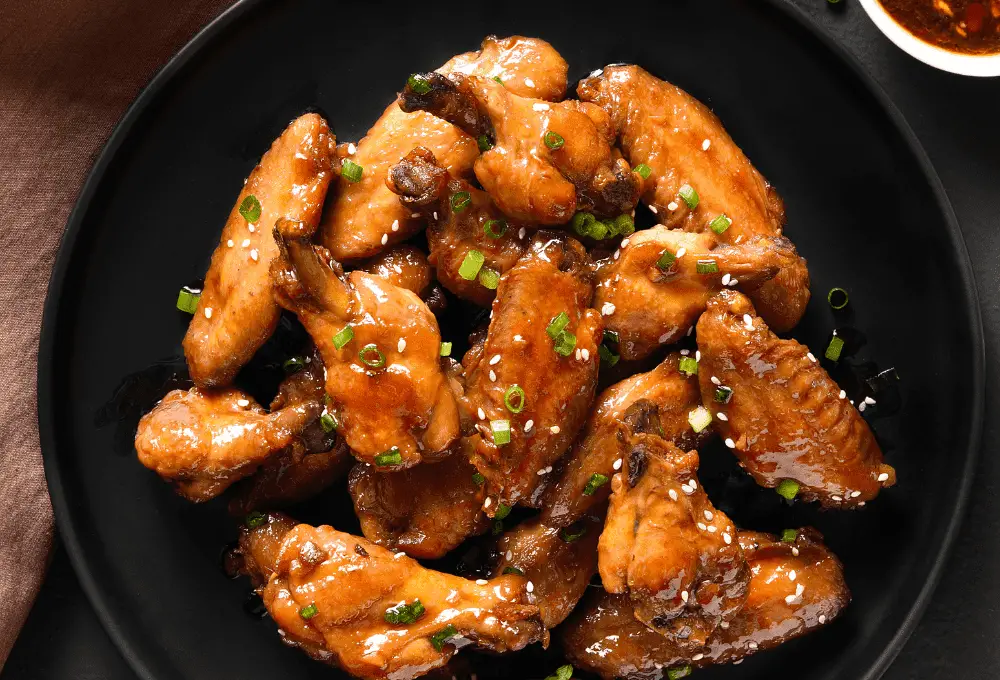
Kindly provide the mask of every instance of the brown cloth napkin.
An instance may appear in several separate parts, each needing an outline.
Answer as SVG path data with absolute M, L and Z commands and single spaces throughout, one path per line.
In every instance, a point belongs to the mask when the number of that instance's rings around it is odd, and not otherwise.
M 36 365 L 42 308 L 55 253 L 68 216 L 89 169 L 117 121 L 150 78 L 192 35 L 234 0 L 33 0 L 0 0 L 0 220 L 0 292 L 4 320 L 0 326 L 0 602 L 0 666 L 1 670 L 43 579 L 52 542 L 52 514 L 39 450 L 36 409 Z

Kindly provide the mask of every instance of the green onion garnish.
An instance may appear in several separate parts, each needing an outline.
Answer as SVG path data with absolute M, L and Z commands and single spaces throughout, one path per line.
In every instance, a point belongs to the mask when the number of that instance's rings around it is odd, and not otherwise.
M 715 260 L 698 260 L 696 264 L 696 272 L 699 274 L 706 274 L 717 273 L 719 270 L 718 266 Z
M 481 153 L 489 150 L 493 148 L 493 144 L 487 135 L 483 134 L 477 138 L 478 147 Z
M 458 635 L 458 631 L 454 625 L 450 624 L 438 632 L 432 635 L 430 638 L 431 643 L 438 652 L 443 651 L 443 646 L 449 639 Z
M 847 291 L 842 288 L 834 287 L 828 293 L 827 299 L 831 307 L 835 310 L 840 310 L 847 306 L 849 299 Z
M 781 535 L 781 541 L 788 543 L 794 542 L 797 538 L 798 534 L 798 531 L 794 529 L 784 529 Z
M 402 458 L 400 450 L 395 446 L 375 456 L 374 461 L 377 466 L 383 466 L 398 465 L 402 463 Z
M 698 361 L 694 358 L 689 356 L 685 356 L 680 359 L 678 366 L 679 370 L 689 376 L 696 375 L 698 372 Z
M 359 352 L 359 358 L 362 363 L 372 368 L 381 368 L 385 366 L 386 362 L 385 356 L 378 348 L 376 344 L 370 343 L 362 348 Z
M 697 191 L 687 183 L 679 189 L 678 194 L 688 207 L 690 209 L 695 209 L 698 205 L 700 200 Z
M 571 680 L 573 674 L 574 668 L 573 666 L 568 664 L 558 668 L 553 675 L 547 676 L 544 680 Z
M 310 620 L 318 614 L 318 607 L 314 603 L 300 609 L 299 612 L 300 617 L 305 620 Z
M 415 599 L 412 604 L 401 603 L 386 609 L 384 613 L 384 620 L 388 623 L 396 625 L 401 624 L 411 624 L 417 621 L 425 612 L 425 608 L 422 604 L 419 599 Z
M 492 532 L 491 532 L 493 536 L 497 536 L 504 532 L 504 524 L 502 520 L 494 520 L 492 527 Z
M 673 266 L 676 260 L 676 256 L 668 250 L 663 250 L 656 263 L 657 267 L 664 272 L 668 272 Z
M 628 236 L 635 232 L 635 228 L 634 221 L 631 215 L 626 212 L 614 219 L 614 231 L 619 235 Z
M 507 388 L 504 397 L 505 407 L 514 414 L 520 413 L 524 408 L 526 404 L 525 392 L 519 385 L 515 384 Z
M 493 76 L 493 80 L 502 85 L 504 85 L 504 83 L 500 76 Z
M 304 360 L 300 357 L 291 357 L 283 363 L 283 370 L 288 374 L 292 374 L 302 370 L 305 366 Z
M 589 236 L 590 234 L 592 225 L 597 221 L 594 215 L 588 212 L 580 211 L 575 213 L 570 223 L 573 230 L 578 236 Z
M 610 230 L 607 222 L 595 219 L 589 226 L 589 232 L 587 235 L 596 240 L 602 240 L 608 237 Z
M 505 519 L 510 513 L 512 508 L 502 503 L 499 503 L 495 514 L 493 519 L 501 520 Z
M 715 233 L 720 235 L 726 231 L 732 224 L 732 219 L 723 213 L 714 218 L 709 224 L 710 229 Z
M 678 668 L 670 669 L 667 672 L 667 680 L 679 680 L 690 675 L 692 672 L 692 667 L 689 665 Z
M 577 339 L 575 335 L 565 330 L 561 332 L 554 345 L 554 351 L 564 357 L 568 356 L 573 352 L 576 347 Z
M 549 131 L 544 134 L 543 140 L 546 146 L 551 150 L 558 150 L 564 146 L 565 140 L 561 135 L 553 131 Z
M 363 167 L 360 165 L 346 158 L 341 165 L 341 175 L 347 180 L 353 183 L 357 183 L 361 180 L 363 172 Z
M 335 415 L 329 412 L 324 412 L 320 418 L 320 424 L 325 433 L 329 433 L 336 430 L 339 426 L 339 423 L 336 418 Z
M 178 310 L 191 314 L 195 313 L 201 296 L 200 292 L 197 293 L 186 287 L 180 289 L 177 299 L 176 306 Z
M 473 482 L 478 486 L 482 486 L 485 481 L 485 477 L 481 473 L 477 472 L 472 474 L 472 478 Z
M 483 266 L 480 271 L 478 279 L 481 285 L 486 288 L 492 290 L 496 290 L 500 280 L 500 274 L 495 270 L 489 267 Z
M 443 357 L 447 357 L 451 355 L 453 343 L 451 342 L 440 342 L 439 356 Z
M 612 343 L 616 345 L 620 345 L 620 336 L 616 331 L 605 329 L 603 332 L 602 341 L 605 343 Z
M 844 340 L 835 334 L 831 339 L 825 351 L 824 356 L 828 359 L 835 362 L 839 361 L 844 345 Z
M 484 232 L 489 238 L 498 239 L 504 235 L 508 226 L 505 220 L 501 219 L 490 219 L 485 222 L 484 227 Z
M 776 492 L 781 496 L 790 501 L 796 497 L 800 487 L 798 483 L 794 480 L 788 479 L 783 479 L 776 488 Z
M 644 180 L 649 178 L 651 173 L 651 169 L 648 165 L 644 164 L 640 164 L 633 168 L 633 172 L 638 173 Z
M 583 495 L 593 496 L 597 489 L 605 484 L 609 481 L 608 477 L 599 473 L 594 473 L 587 482 L 583 490 Z
M 716 388 L 714 395 L 714 401 L 718 403 L 726 404 L 730 401 L 733 391 L 731 388 L 724 386 L 720 386 Z
M 354 338 L 354 332 L 352 326 L 348 325 L 336 334 L 333 338 L 333 343 L 337 351 L 341 349 Z
M 504 568 L 502 575 L 515 574 L 515 575 L 524 576 L 524 572 L 520 569 L 512 566 L 509 566 Z
M 260 218 L 262 209 L 259 200 L 251 194 L 246 196 L 240 204 L 239 208 L 239 212 L 248 222 L 253 223 L 257 222 Z
M 706 429 L 712 423 L 712 415 L 706 408 L 700 406 L 689 412 L 688 420 L 694 432 L 699 433 Z
M 511 439 L 510 421 L 505 419 L 490 420 L 490 425 L 493 437 L 494 445 L 501 446 L 510 443 Z
M 454 213 L 459 213 L 465 210 L 471 203 L 471 194 L 467 191 L 461 191 L 454 194 L 450 197 L 450 203 Z
M 586 533 L 587 527 L 583 523 L 579 523 L 560 529 L 559 536 L 565 543 L 571 543 L 581 538 Z
M 245 523 L 248 528 L 252 529 L 262 525 L 266 522 L 266 516 L 264 513 L 257 511 L 253 511 L 246 516 Z
M 407 84 L 414 93 L 423 95 L 431 91 L 431 87 L 427 80 L 422 76 L 418 74 L 411 74 L 407 80 Z
M 459 274 L 463 279 L 471 281 L 475 280 L 485 260 L 484 254 L 476 250 L 470 250 L 466 255 L 459 269 Z
M 620 355 L 616 354 L 605 345 L 603 344 L 599 346 L 598 351 L 601 358 L 610 368 L 617 364 L 620 359 Z
M 566 312 L 561 312 L 551 319 L 549 324 L 546 329 L 547 334 L 553 339 L 557 339 L 569 323 L 569 318 Z

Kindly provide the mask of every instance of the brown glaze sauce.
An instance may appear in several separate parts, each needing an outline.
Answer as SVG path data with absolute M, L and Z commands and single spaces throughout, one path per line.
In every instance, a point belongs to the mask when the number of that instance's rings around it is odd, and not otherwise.
M 989 54 L 1000 53 L 1000 0 L 878 0 L 895 21 L 915 36 L 929 43 L 950 51 L 967 54 Z

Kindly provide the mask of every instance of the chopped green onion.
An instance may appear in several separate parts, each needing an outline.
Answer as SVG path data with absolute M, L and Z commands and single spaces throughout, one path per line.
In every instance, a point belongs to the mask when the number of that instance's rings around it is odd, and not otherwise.
M 595 240 L 602 240 L 608 237 L 610 230 L 607 222 L 595 218 L 594 222 L 590 224 L 589 232 L 588 235 Z
M 597 489 L 605 484 L 609 481 L 608 477 L 599 473 L 594 473 L 587 482 L 583 490 L 583 494 L 589 496 L 594 495 Z
M 362 363 L 372 368 L 381 368 L 385 366 L 386 362 L 385 356 L 374 343 L 370 343 L 362 348 L 359 352 L 359 358 Z
M 649 178 L 651 173 L 651 169 L 648 165 L 644 164 L 639 164 L 633 168 L 633 172 L 638 173 L 644 180 Z
M 388 623 L 396 625 L 401 624 L 411 624 L 417 621 L 425 612 L 425 608 L 419 599 L 415 599 L 410 605 L 403 602 L 386 609 L 384 613 L 384 620 Z
M 706 429 L 712 423 L 712 415 L 706 408 L 700 406 L 689 412 L 688 420 L 694 432 L 699 433 Z
M 244 198 L 239 207 L 239 212 L 249 223 L 255 223 L 260 219 L 262 210 L 259 200 L 254 195 L 250 194 Z
M 407 80 L 407 84 L 414 93 L 423 95 L 431 91 L 431 87 L 426 78 L 419 74 L 411 74 Z
M 603 332 L 602 341 L 605 343 L 612 343 L 616 345 L 620 344 L 620 336 L 616 331 L 605 329 Z
M 502 80 L 500 76 L 493 76 L 493 80 L 502 85 L 504 85 L 504 81 Z
M 327 433 L 334 431 L 339 427 L 339 423 L 334 414 L 325 411 L 320 418 L 320 423 L 323 430 Z
M 689 356 L 685 356 L 680 359 L 678 366 L 679 370 L 689 376 L 698 374 L 698 361 L 694 358 Z
M 698 260 L 696 264 L 696 272 L 699 274 L 706 274 L 717 273 L 719 270 L 718 266 L 715 260 Z
M 499 284 L 500 278 L 500 274 L 495 270 L 489 267 L 483 266 L 479 273 L 479 282 L 484 287 L 491 290 L 496 290 Z
M 472 474 L 472 478 L 473 482 L 478 486 L 482 486 L 485 481 L 485 477 L 481 473 L 477 472 Z
M 467 191 L 461 191 L 454 194 L 450 197 L 450 203 L 454 213 L 459 213 L 465 210 L 471 203 L 471 194 Z
M 402 458 L 400 450 L 395 446 L 375 456 L 374 461 L 377 466 L 383 466 L 398 465 L 402 463 Z
M 492 532 L 491 532 L 493 536 L 497 536 L 504 532 L 504 524 L 502 520 L 494 520 L 492 527 Z
M 693 210 L 698 206 L 700 199 L 696 190 L 688 184 L 685 184 L 679 189 L 678 194 L 688 207 L 688 208 Z
M 496 239 L 500 238 L 505 234 L 508 225 L 504 219 L 490 219 L 485 222 L 484 229 L 485 234 L 490 238 Z
M 798 534 L 798 531 L 794 529 L 784 529 L 781 535 L 781 541 L 788 543 L 794 542 L 797 538 Z
M 493 148 L 493 144 L 487 135 L 483 134 L 477 138 L 478 147 L 481 153 L 489 150 Z
M 504 568 L 502 575 L 514 574 L 520 576 L 525 576 L 524 572 L 520 569 L 513 566 L 509 566 Z
M 798 483 L 794 480 L 788 479 L 783 479 L 776 488 L 777 493 L 788 500 L 793 500 L 796 496 L 800 487 Z
M 306 620 L 310 620 L 318 614 L 318 609 L 314 602 L 313 604 L 303 607 L 299 610 L 299 614 L 302 619 Z
M 553 131 L 549 131 L 544 134 L 543 140 L 546 146 L 551 150 L 558 150 L 564 146 L 565 140 L 561 135 Z
M 732 219 L 723 213 L 714 218 L 709 224 L 710 229 L 715 233 L 720 235 L 726 231 L 732 224 Z
M 447 357 L 451 355 L 453 343 L 451 342 L 440 342 L 439 356 L 443 357 Z
M 195 292 L 185 287 L 180 289 L 177 299 L 176 306 L 178 310 L 191 314 L 195 313 L 201 296 L 200 292 Z
M 505 419 L 490 420 L 490 425 L 495 445 L 500 446 L 510 443 L 511 439 L 510 421 Z
M 587 526 L 581 523 L 577 523 L 561 529 L 558 536 L 566 543 L 572 543 L 581 538 L 587 532 Z
M 573 352 L 576 347 L 577 339 L 575 335 L 569 332 L 564 330 L 560 334 L 554 345 L 554 351 L 564 357 L 568 356 Z
M 245 523 L 248 528 L 252 529 L 262 525 L 266 522 L 266 516 L 264 513 L 257 511 L 253 511 L 246 516 Z
M 547 676 L 544 680 L 571 680 L 573 674 L 574 668 L 573 666 L 568 664 L 558 668 L 553 675 Z
M 443 646 L 449 639 L 458 635 L 458 631 L 454 625 L 450 624 L 440 631 L 432 635 L 430 638 L 431 643 L 438 652 L 443 651 Z
M 589 236 L 591 231 L 592 226 L 596 221 L 594 215 L 588 212 L 580 211 L 575 213 L 570 223 L 573 230 L 578 236 Z
M 614 219 L 614 231 L 619 235 L 628 236 L 635 232 L 635 228 L 634 221 L 631 215 L 626 212 Z
M 835 310 L 840 310 L 847 306 L 849 299 L 847 291 L 843 288 L 835 287 L 828 292 L 827 300 L 831 307 Z
M 605 345 L 603 344 L 599 346 L 598 351 L 601 358 L 610 368 L 617 364 L 620 359 L 620 355 L 616 354 Z
M 844 345 L 844 340 L 835 334 L 831 339 L 828 346 L 825 351 L 825 357 L 830 360 L 835 362 L 839 361 Z
M 724 386 L 720 386 L 716 388 L 714 395 L 714 401 L 718 403 L 726 404 L 730 401 L 733 391 L 731 388 Z
M 663 272 L 668 272 L 673 266 L 676 260 L 676 255 L 665 249 L 662 252 L 660 256 L 656 262 L 656 266 Z
M 679 680 L 692 674 L 692 667 L 689 665 L 681 667 L 667 670 L 667 680 Z
M 499 503 L 495 514 L 493 519 L 501 520 L 505 519 L 510 513 L 512 508 L 502 503 Z
M 363 167 L 360 165 L 346 158 L 341 165 L 341 175 L 347 180 L 353 183 L 357 183 L 361 180 L 363 172 Z
M 526 404 L 526 399 L 524 390 L 518 384 L 512 384 L 506 391 L 504 397 L 505 407 L 514 414 L 520 413 L 524 408 Z
M 283 363 L 283 369 L 288 374 L 292 374 L 301 370 L 305 367 L 305 363 L 301 357 L 291 357 Z
M 482 252 L 475 250 L 470 250 L 466 255 L 459 269 L 459 274 L 463 279 L 471 281 L 476 279 L 479 272 L 483 265 L 485 258 Z
M 569 318 L 566 312 L 561 312 L 551 319 L 549 324 L 546 329 L 547 334 L 554 339 L 558 339 L 560 335 L 569 323 Z
M 336 334 L 333 338 L 333 344 L 338 351 L 354 338 L 354 332 L 352 326 L 348 325 Z

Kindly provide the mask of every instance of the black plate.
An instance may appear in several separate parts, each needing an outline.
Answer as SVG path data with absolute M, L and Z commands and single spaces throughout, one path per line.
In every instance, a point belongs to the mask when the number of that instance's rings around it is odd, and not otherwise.
M 795 335 L 820 355 L 832 328 L 850 324 L 868 338 L 851 363 L 896 367 L 902 378 L 900 411 L 868 414 L 899 475 L 898 486 L 856 513 L 822 513 L 811 507 L 787 507 L 734 471 L 728 452 L 714 448 L 703 451 L 704 480 L 715 500 L 746 528 L 773 530 L 812 522 L 844 561 L 854 601 L 841 618 L 825 630 L 732 667 L 697 672 L 704 678 L 875 678 L 891 663 L 926 605 L 961 517 L 978 447 L 983 405 L 983 338 L 970 264 L 954 216 L 929 162 L 901 116 L 855 61 L 784 3 L 695 0 L 645 3 L 635 16 L 580 14 L 578 3 L 486 3 L 405 11 L 373 10 L 371 3 L 244 1 L 214 22 L 169 63 L 134 104 L 107 144 L 71 216 L 46 302 L 39 361 L 39 416 L 43 453 L 57 520 L 82 584 L 113 639 L 142 679 L 336 677 L 337 673 L 281 646 L 271 623 L 243 613 L 247 584 L 224 579 L 219 554 L 236 533 L 220 501 L 201 506 L 186 503 L 136 461 L 130 445 L 136 406 L 162 395 L 187 319 L 173 308 L 178 287 L 201 276 L 240 183 L 287 121 L 310 106 L 326 112 L 341 140 L 358 140 L 411 71 L 434 67 L 454 53 L 474 48 L 486 33 L 535 35 L 551 40 L 569 61 L 573 80 L 609 62 L 635 62 L 684 87 L 710 105 L 787 203 L 790 236 L 810 262 L 815 300 Z M 557 649 L 478 664 L 478 677 L 543 677 L 558 663 Z M 328 496 L 302 512 L 345 529 L 356 525 L 342 497 Z M 824 301 L 825 291 L 836 284 L 851 290 L 850 315 L 834 315 Z M 263 367 L 285 349 L 279 346 L 256 363 Z M 108 403 L 132 375 L 125 399 Z

